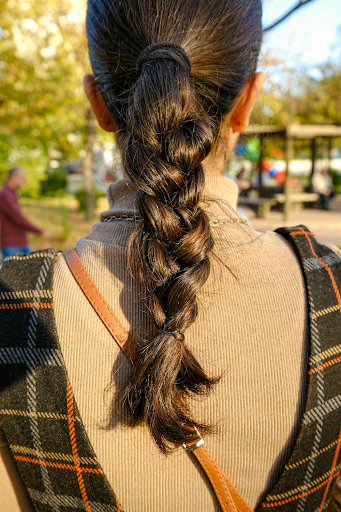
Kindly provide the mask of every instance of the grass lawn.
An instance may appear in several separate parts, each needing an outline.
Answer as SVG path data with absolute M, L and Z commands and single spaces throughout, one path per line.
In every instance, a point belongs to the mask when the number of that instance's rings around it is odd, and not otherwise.
M 86 221 L 84 213 L 77 210 L 77 202 L 72 198 L 59 198 L 45 199 L 40 201 L 23 198 L 20 201 L 23 213 L 32 222 L 39 227 L 49 232 L 51 236 L 49 239 L 45 239 L 40 236 L 33 233 L 29 233 L 29 243 L 34 250 L 50 248 L 55 248 L 64 251 L 64 252 L 74 247 L 78 239 L 82 238 L 90 232 L 93 225 L 99 221 L 99 213 L 109 208 L 105 198 L 101 198 L 99 202 L 99 208 L 97 209 L 96 216 L 93 221 Z

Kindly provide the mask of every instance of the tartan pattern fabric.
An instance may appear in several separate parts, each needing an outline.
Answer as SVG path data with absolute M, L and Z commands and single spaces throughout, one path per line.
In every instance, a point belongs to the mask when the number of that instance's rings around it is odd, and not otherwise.
M 58 254 L 54 249 L 25 256 L 15 256 L 6 260 L 0 275 L 0 320 L 2 328 L 0 343 L 0 417 L 11 449 L 33 503 L 37 511 L 64 511 L 120 512 L 122 509 L 93 451 L 77 409 L 59 345 L 53 310 L 53 270 Z M 341 375 L 341 259 L 325 246 L 318 244 L 311 233 L 303 226 L 278 230 L 281 235 L 291 240 L 302 266 L 307 286 L 310 321 L 310 348 L 308 388 L 306 406 L 294 449 L 279 480 L 256 511 L 262 512 L 266 509 L 277 509 L 281 512 L 321 512 L 327 508 L 333 484 L 341 468 L 341 396 L 339 383 Z
M 35 509 L 40 512 L 65 512 L 81 510 L 88 512 L 121 512 L 122 508 L 103 472 L 88 438 L 75 402 L 58 341 L 53 308 L 53 273 L 58 254 L 55 249 L 31 254 L 25 257 L 18 255 L 6 259 L 0 274 L 0 320 L 1 328 L 0 351 L 0 416 L 2 425 L 11 450 Z
M 310 325 L 309 367 L 308 387 L 305 411 L 301 423 L 297 440 L 289 460 L 277 483 L 256 511 L 275 510 L 282 512 L 321 512 L 327 508 L 335 479 L 340 474 L 341 464 L 341 364 L 341 259 L 327 247 L 319 244 L 305 225 L 292 228 L 285 228 L 276 231 L 292 243 L 302 266 L 307 288 Z

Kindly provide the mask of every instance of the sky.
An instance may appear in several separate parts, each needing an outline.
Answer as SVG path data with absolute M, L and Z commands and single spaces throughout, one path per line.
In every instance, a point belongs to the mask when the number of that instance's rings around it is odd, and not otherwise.
M 341 25 L 341 0 L 316 0 L 297 11 L 289 18 L 266 35 L 263 46 L 264 50 L 273 50 L 276 55 L 286 60 L 289 66 L 313 66 L 327 60 L 333 54 L 341 55 L 341 33 L 337 36 L 337 30 Z M 263 25 L 267 26 L 296 4 L 298 0 L 263 0 Z

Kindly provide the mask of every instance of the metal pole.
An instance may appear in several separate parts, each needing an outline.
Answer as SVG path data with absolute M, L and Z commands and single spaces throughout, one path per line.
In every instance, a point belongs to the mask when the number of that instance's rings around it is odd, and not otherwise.
M 332 153 L 332 139 L 330 138 L 328 138 L 328 158 L 329 162 L 328 166 L 329 168 L 329 172 L 331 172 L 332 168 L 331 151 Z
M 313 137 L 312 142 L 311 150 L 312 154 L 312 168 L 310 178 L 310 182 L 309 186 L 312 191 L 312 180 L 316 167 L 317 146 L 317 139 Z
M 93 152 L 95 141 L 96 132 L 95 131 L 96 122 L 95 117 L 91 109 L 89 109 L 86 114 L 86 154 L 83 165 L 83 174 L 84 184 L 86 199 L 86 219 L 89 220 L 93 219 L 95 215 L 95 189 L 93 175 L 93 165 L 94 157 Z
M 289 220 L 291 203 L 290 205 L 290 177 L 291 179 L 290 172 L 290 164 L 293 159 L 294 155 L 294 140 L 291 136 L 287 135 L 286 142 L 286 164 L 287 168 L 286 173 L 286 177 L 284 187 L 285 200 L 284 205 L 284 220 L 287 221 Z

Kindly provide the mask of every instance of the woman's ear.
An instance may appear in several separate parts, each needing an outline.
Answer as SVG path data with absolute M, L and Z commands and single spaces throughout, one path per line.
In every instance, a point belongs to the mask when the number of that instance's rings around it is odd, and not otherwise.
M 229 117 L 229 123 L 234 133 L 241 133 L 249 124 L 250 117 L 255 103 L 263 88 L 266 78 L 265 74 L 262 72 L 256 72 L 245 85 L 238 99 L 236 104 L 232 110 Z
M 87 74 L 84 78 L 83 83 L 85 92 L 96 117 L 101 128 L 108 132 L 116 132 L 115 127 L 112 119 L 107 107 L 101 94 L 99 90 L 98 84 L 96 83 L 93 75 Z

